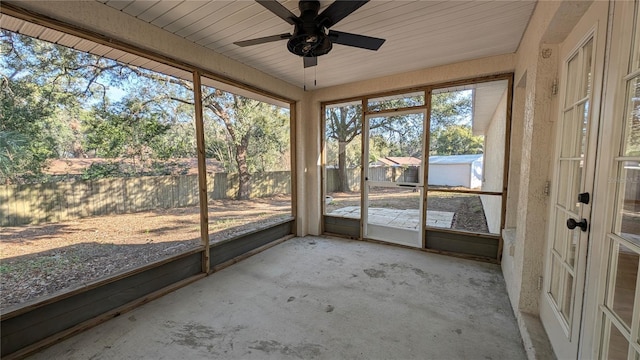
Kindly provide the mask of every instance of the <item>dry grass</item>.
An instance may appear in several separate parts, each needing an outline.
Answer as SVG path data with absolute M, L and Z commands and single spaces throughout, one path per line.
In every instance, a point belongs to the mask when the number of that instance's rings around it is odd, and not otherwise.
M 199 207 L 164 209 L 139 213 L 104 216 L 50 224 L 0 228 L 0 288 L 1 296 L 0 309 L 4 310 L 10 307 L 63 291 L 187 251 L 201 245 Z M 256 229 L 265 227 L 291 216 L 290 198 L 282 196 L 248 201 L 220 200 L 211 201 L 209 205 L 209 226 L 210 242 L 214 243 Z

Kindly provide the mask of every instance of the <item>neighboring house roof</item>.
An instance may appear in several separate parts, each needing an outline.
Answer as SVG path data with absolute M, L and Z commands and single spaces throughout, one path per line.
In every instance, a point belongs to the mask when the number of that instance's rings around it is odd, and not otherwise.
M 417 158 L 413 157 L 387 157 L 383 158 L 380 158 L 376 161 L 369 164 L 375 166 L 390 166 L 394 167 L 407 166 L 412 166 L 416 167 L 421 165 L 421 160 Z
M 379 158 L 376 162 L 372 163 L 378 165 L 393 166 L 397 166 L 397 164 L 392 161 L 387 159 L 388 158 Z
M 47 162 L 47 165 L 43 172 L 50 175 L 78 175 L 82 174 L 84 170 L 88 168 L 95 163 L 107 163 L 111 162 L 126 163 L 131 163 L 132 159 L 112 158 L 114 159 L 100 158 L 64 158 L 62 159 L 52 159 Z M 167 160 L 188 168 L 188 174 L 197 174 L 197 158 L 178 158 Z M 207 173 L 218 172 L 224 172 L 223 164 L 215 159 L 206 159 Z
M 438 156 L 429 156 L 429 164 L 447 165 L 460 164 L 470 164 L 476 161 L 483 161 L 483 154 L 468 154 L 466 155 L 460 155 Z
M 413 157 L 386 157 L 386 159 L 392 162 L 397 166 L 420 166 L 421 164 L 421 160 L 417 158 Z

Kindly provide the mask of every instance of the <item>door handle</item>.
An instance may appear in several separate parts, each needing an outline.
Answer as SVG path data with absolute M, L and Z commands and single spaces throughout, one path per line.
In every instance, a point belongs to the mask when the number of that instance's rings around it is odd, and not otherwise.
M 573 218 L 569 218 L 568 220 L 567 218 L 566 224 L 567 228 L 572 230 L 578 227 L 584 232 L 586 232 L 588 228 L 588 224 L 586 219 L 582 218 L 580 222 L 578 222 L 574 219 Z
M 578 202 L 585 204 L 589 204 L 590 198 L 590 194 L 587 192 L 582 193 L 578 194 Z

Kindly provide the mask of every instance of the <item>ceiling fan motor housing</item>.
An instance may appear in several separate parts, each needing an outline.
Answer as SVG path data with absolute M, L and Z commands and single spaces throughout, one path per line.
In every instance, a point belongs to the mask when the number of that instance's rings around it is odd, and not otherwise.
M 317 57 L 324 55 L 331 51 L 333 44 L 337 44 L 369 50 L 378 50 L 386 40 L 384 39 L 338 31 L 329 29 L 339 22 L 370 1 L 371 0 L 336 0 L 327 7 L 319 14 L 320 4 L 319 0 L 300 0 L 298 4 L 301 15 L 297 16 L 284 6 L 277 0 L 254 0 L 259 4 L 289 24 L 294 26 L 294 33 L 285 33 L 235 42 L 234 44 L 243 47 L 256 45 L 288 39 L 287 47 L 290 52 L 303 58 L 303 63 L 305 68 L 317 65 Z
M 299 1 L 299 7 L 301 14 L 297 20 L 292 38 L 288 41 L 287 46 L 288 50 L 294 54 L 305 57 L 315 57 L 326 54 L 332 49 L 332 43 L 326 33 L 326 30 L 322 23 L 316 21 L 320 5 L 319 1 L 314 0 Z

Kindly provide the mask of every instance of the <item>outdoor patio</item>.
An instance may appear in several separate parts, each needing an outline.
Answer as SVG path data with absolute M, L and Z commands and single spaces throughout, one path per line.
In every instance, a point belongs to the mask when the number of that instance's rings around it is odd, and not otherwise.
M 368 223 L 378 225 L 408 229 L 417 230 L 419 226 L 419 210 L 415 209 L 406 209 L 368 208 Z M 426 225 L 431 227 L 446 228 L 448 229 L 452 227 L 454 212 L 427 210 Z M 348 206 L 333 211 L 327 214 L 332 216 L 357 219 L 361 218 L 361 210 L 359 206 Z

